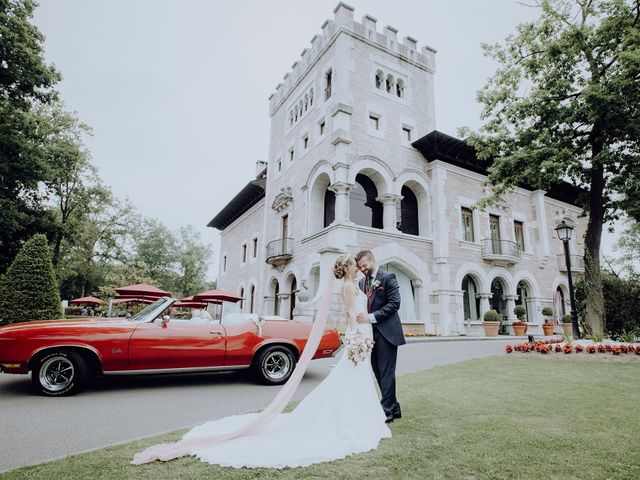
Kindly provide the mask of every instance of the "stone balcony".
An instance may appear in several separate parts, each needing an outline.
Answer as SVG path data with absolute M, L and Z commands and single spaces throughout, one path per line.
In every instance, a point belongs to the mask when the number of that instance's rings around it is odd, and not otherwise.
M 584 258 L 580 255 L 576 255 L 570 254 L 570 263 L 572 272 L 585 272 Z M 566 262 L 564 254 L 557 254 L 557 264 L 560 271 L 566 273 L 567 269 Z
M 288 263 L 293 257 L 294 238 L 282 238 L 280 239 L 274 240 L 268 243 L 266 247 L 266 263 L 278 268 Z
M 499 266 L 509 266 L 519 263 L 521 259 L 521 254 L 519 245 L 515 242 L 508 240 L 503 240 L 488 238 L 481 240 L 482 248 L 481 252 L 483 260 L 490 262 L 494 265 Z

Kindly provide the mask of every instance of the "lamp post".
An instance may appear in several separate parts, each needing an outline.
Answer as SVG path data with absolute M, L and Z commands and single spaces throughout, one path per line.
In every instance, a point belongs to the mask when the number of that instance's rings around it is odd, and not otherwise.
M 571 268 L 571 264 L 569 248 L 569 240 L 571 239 L 573 228 L 565 223 L 564 219 L 555 229 L 558 235 L 558 237 L 563 243 L 568 279 L 570 301 L 573 336 L 575 338 L 580 338 L 577 313 L 576 310 Z

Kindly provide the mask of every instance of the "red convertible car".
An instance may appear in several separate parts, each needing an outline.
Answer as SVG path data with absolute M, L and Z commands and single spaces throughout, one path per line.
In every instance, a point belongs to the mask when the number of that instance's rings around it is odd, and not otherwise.
M 233 314 L 224 317 L 223 321 L 202 319 L 192 320 L 173 319 L 167 314 L 175 300 L 167 297 L 160 299 L 129 319 L 90 319 L 35 321 L 0 327 L 0 369 L 5 373 L 26 374 L 31 370 L 33 383 L 42 394 L 50 396 L 70 395 L 79 391 L 92 376 L 201 372 L 224 370 L 250 369 L 261 382 L 272 385 L 282 384 L 289 378 L 306 343 L 311 324 L 282 319 L 266 319 L 255 314 Z M 341 344 L 337 330 L 326 328 L 314 358 L 334 356 Z

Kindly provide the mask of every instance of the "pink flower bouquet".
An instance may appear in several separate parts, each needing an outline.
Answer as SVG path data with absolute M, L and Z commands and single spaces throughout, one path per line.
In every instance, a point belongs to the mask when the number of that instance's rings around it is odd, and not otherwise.
M 358 332 L 354 332 L 345 334 L 345 344 L 347 357 L 357 366 L 359 362 L 361 362 L 365 360 L 373 348 L 374 342 L 371 338 L 365 336 Z

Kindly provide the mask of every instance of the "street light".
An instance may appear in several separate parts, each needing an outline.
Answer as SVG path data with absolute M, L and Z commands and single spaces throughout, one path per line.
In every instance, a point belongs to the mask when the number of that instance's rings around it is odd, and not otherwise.
M 559 238 L 563 243 L 568 279 L 570 301 L 573 336 L 575 339 L 580 338 L 578 323 L 578 319 L 575 305 L 575 301 L 572 278 L 570 254 L 569 251 L 569 240 L 571 239 L 573 228 L 567 224 L 562 220 L 555 229 Z

